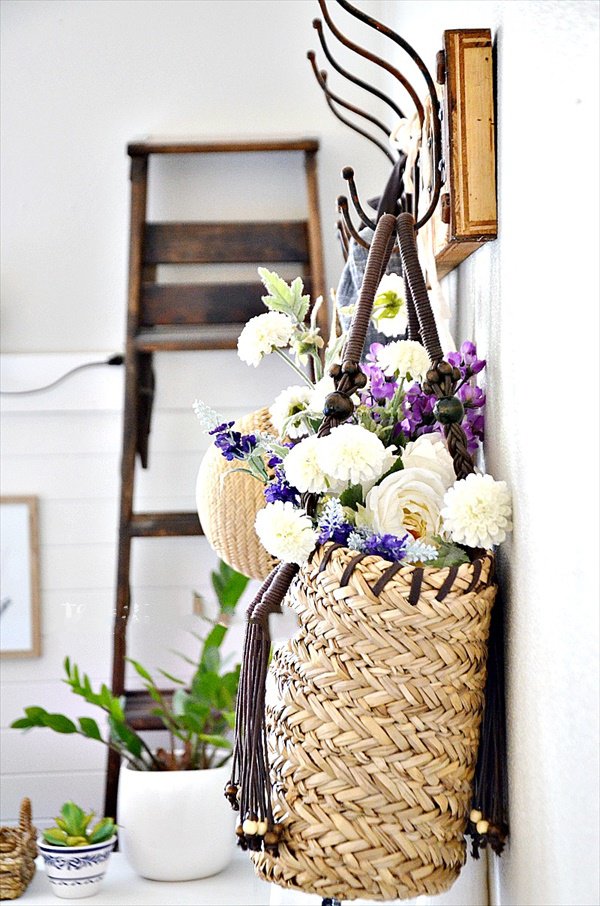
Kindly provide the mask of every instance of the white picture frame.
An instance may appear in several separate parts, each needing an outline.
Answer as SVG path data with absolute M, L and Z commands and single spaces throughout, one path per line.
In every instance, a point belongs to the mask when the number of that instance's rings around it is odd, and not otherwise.
M 0 504 L 0 658 L 38 657 L 41 653 L 39 569 L 38 498 L 34 496 L 1 496 Z

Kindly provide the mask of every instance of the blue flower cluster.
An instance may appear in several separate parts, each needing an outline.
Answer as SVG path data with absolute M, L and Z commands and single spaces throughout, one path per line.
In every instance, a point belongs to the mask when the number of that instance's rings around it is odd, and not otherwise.
M 257 444 L 256 436 L 253 434 L 243 435 L 238 431 L 231 430 L 235 422 L 231 421 L 219 425 L 209 431 L 210 435 L 214 436 L 214 443 L 224 457 L 229 461 L 236 459 L 242 460 L 246 459 L 248 455 L 252 453 Z
M 297 506 L 300 504 L 300 492 L 288 482 L 282 467 L 282 459 L 277 456 L 272 456 L 267 465 L 275 471 L 273 477 L 265 487 L 264 492 L 265 499 L 267 503 L 273 503 L 277 501 L 290 502 Z

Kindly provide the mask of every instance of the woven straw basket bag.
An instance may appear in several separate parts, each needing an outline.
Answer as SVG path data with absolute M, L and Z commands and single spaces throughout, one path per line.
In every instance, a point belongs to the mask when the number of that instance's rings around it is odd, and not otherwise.
M 228 462 L 212 444 L 203 457 L 198 474 L 196 489 L 197 508 L 204 533 L 211 546 L 221 559 L 239 572 L 252 578 L 262 580 L 271 572 L 278 562 L 265 549 L 259 540 L 254 528 L 256 513 L 265 505 L 262 484 L 246 472 L 238 471 L 240 463 L 236 461 Z M 261 432 L 274 433 L 267 408 L 251 413 L 236 422 L 235 429 L 243 433 Z
M 251 851 L 257 873 L 264 879 L 286 887 L 341 900 L 392 900 L 439 893 L 451 887 L 466 859 L 465 834 L 470 811 L 484 697 L 488 633 L 495 594 L 493 555 L 477 551 L 472 562 L 443 569 L 395 563 L 330 543 L 317 549 L 302 569 L 282 563 L 266 581 L 250 607 L 237 709 L 236 743 L 231 780 L 225 794 L 240 811 L 239 843 Z M 376 231 L 337 389 L 351 393 L 376 288 L 397 227 L 409 304 L 409 334 L 425 343 L 432 365 L 427 381 L 439 381 L 439 397 L 453 395 L 416 253 L 413 217 L 403 213 L 398 219 L 384 214 Z M 269 657 L 268 613 L 274 612 L 287 590 L 286 602 L 297 614 L 300 629 L 276 651 L 269 669 L 274 682 L 273 696 L 265 697 L 264 683 Z M 459 479 L 474 470 L 460 425 L 445 426 L 447 441 Z M 269 831 L 244 831 L 241 822 L 252 813 L 265 816 Z M 328 433 L 332 422 L 326 417 L 321 432 Z
M 20 819 L 18 827 L 4 826 L 0 828 L 0 900 L 18 899 L 26 890 L 36 871 L 35 860 L 38 853 L 36 841 L 37 835 L 36 829 L 32 824 L 31 801 L 25 797 L 20 804 Z

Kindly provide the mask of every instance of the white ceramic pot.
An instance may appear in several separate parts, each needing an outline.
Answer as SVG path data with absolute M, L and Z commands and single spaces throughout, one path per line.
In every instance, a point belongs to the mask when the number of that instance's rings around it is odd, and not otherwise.
M 230 774 L 230 765 L 207 770 L 177 771 L 135 771 L 123 765 L 120 772 L 118 802 L 119 844 L 132 868 L 143 877 L 153 880 L 168 881 L 190 880 L 211 876 L 223 870 L 232 859 L 235 848 L 235 816 L 225 799 L 223 791 Z
M 96 894 L 100 888 L 107 866 L 109 857 L 115 845 L 117 837 L 113 835 L 109 840 L 88 846 L 68 847 L 51 845 L 42 839 L 38 841 L 38 849 L 44 860 L 46 873 L 52 890 L 56 896 L 70 899 L 83 898 Z

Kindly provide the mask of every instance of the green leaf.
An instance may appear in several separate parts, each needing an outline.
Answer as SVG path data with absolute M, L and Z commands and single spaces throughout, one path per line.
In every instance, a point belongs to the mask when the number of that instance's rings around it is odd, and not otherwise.
M 57 828 L 50 828 L 43 830 L 42 834 L 45 841 L 52 845 L 65 846 L 67 845 L 66 840 L 67 836 L 66 832 Z
M 205 646 L 201 656 L 200 669 L 203 672 L 208 672 L 217 673 L 220 667 L 221 661 L 219 649 L 213 646 L 209 647 Z
M 229 727 L 233 730 L 235 727 L 235 711 L 223 711 L 222 714 Z
M 238 572 L 222 561 L 220 561 L 217 569 L 211 573 L 212 584 L 218 599 L 221 612 L 232 613 L 245 590 L 250 579 Z
M 192 682 L 191 692 L 194 699 L 202 705 L 212 706 L 217 704 L 217 695 L 222 681 L 216 672 L 210 671 L 200 673 L 196 674 Z
M 178 684 L 185 687 L 185 681 L 178 678 L 164 670 L 159 669 L 159 673 L 171 682 Z
M 86 717 L 79 718 L 80 729 L 85 736 L 91 739 L 102 741 L 102 736 L 97 723 L 93 718 Z
M 172 699 L 172 707 L 174 715 L 178 717 L 183 715 L 185 712 L 186 704 L 190 697 L 189 693 L 183 689 L 177 689 L 174 693 Z
M 232 749 L 232 742 L 221 736 L 208 734 L 198 733 L 198 739 L 202 742 L 207 743 L 217 748 Z
M 102 818 L 91 830 L 88 837 L 89 843 L 99 843 L 109 839 L 115 832 L 115 825 L 112 818 Z
M 438 539 L 434 539 L 439 548 L 438 557 L 434 560 L 430 560 L 425 564 L 429 567 L 440 568 L 455 566 L 470 562 L 470 558 L 463 549 L 454 544 Z
M 60 714 L 46 714 L 44 721 L 44 725 L 59 733 L 70 734 L 77 732 L 77 728 L 74 722 L 65 716 Z
M 123 743 L 128 751 L 136 758 L 140 757 L 142 750 L 142 742 L 139 736 L 123 722 L 117 720 L 113 717 L 109 715 L 109 725 L 112 733 L 115 738 Z
M 20 729 L 30 729 L 37 725 L 33 723 L 27 718 L 21 718 L 12 722 L 10 726 L 11 728 Z
M 62 806 L 61 813 L 64 823 L 64 827 L 67 835 L 74 836 L 78 836 L 82 834 L 84 827 L 86 816 L 82 809 L 73 802 L 69 801 Z
M 339 499 L 342 506 L 356 510 L 357 506 L 364 504 L 363 495 L 363 490 L 361 484 L 356 485 L 353 485 L 346 489 L 340 494 Z
M 127 657 L 126 660 L 133 666 L 135 670 L 141 678 L 149 682 L 153 685 L 155 685 L 152 677 L 148 671 L 138 662 L 131 658 Z
M 383 474 L 380 479 L 377 480 L 376 485 L 378 485 L 386 478 L 390 475 L 404 468 L 401 456 L 398 456 L 395 460 L 393 464 L 388 471 Z
M 218 650 L 220 647 L 227 633 L 228 627 L 222 624 L 216 624 L 207 636 L 204 643 L 203 654 L 201 658 L 201 664 L 204 659 L 204 652 L 213 648 Z
M 287 315 L 298 322 L 303 323 L 307 315 L 310 303 L 310 297 L 303 294 L 303 283 L 300 277 L 295 278 L 290 286 L 276 272 L 272 272 L 259 266 L 258 273 L 269 295 L 261 297 L 265 305 L 270 310 L 280 312 Z

